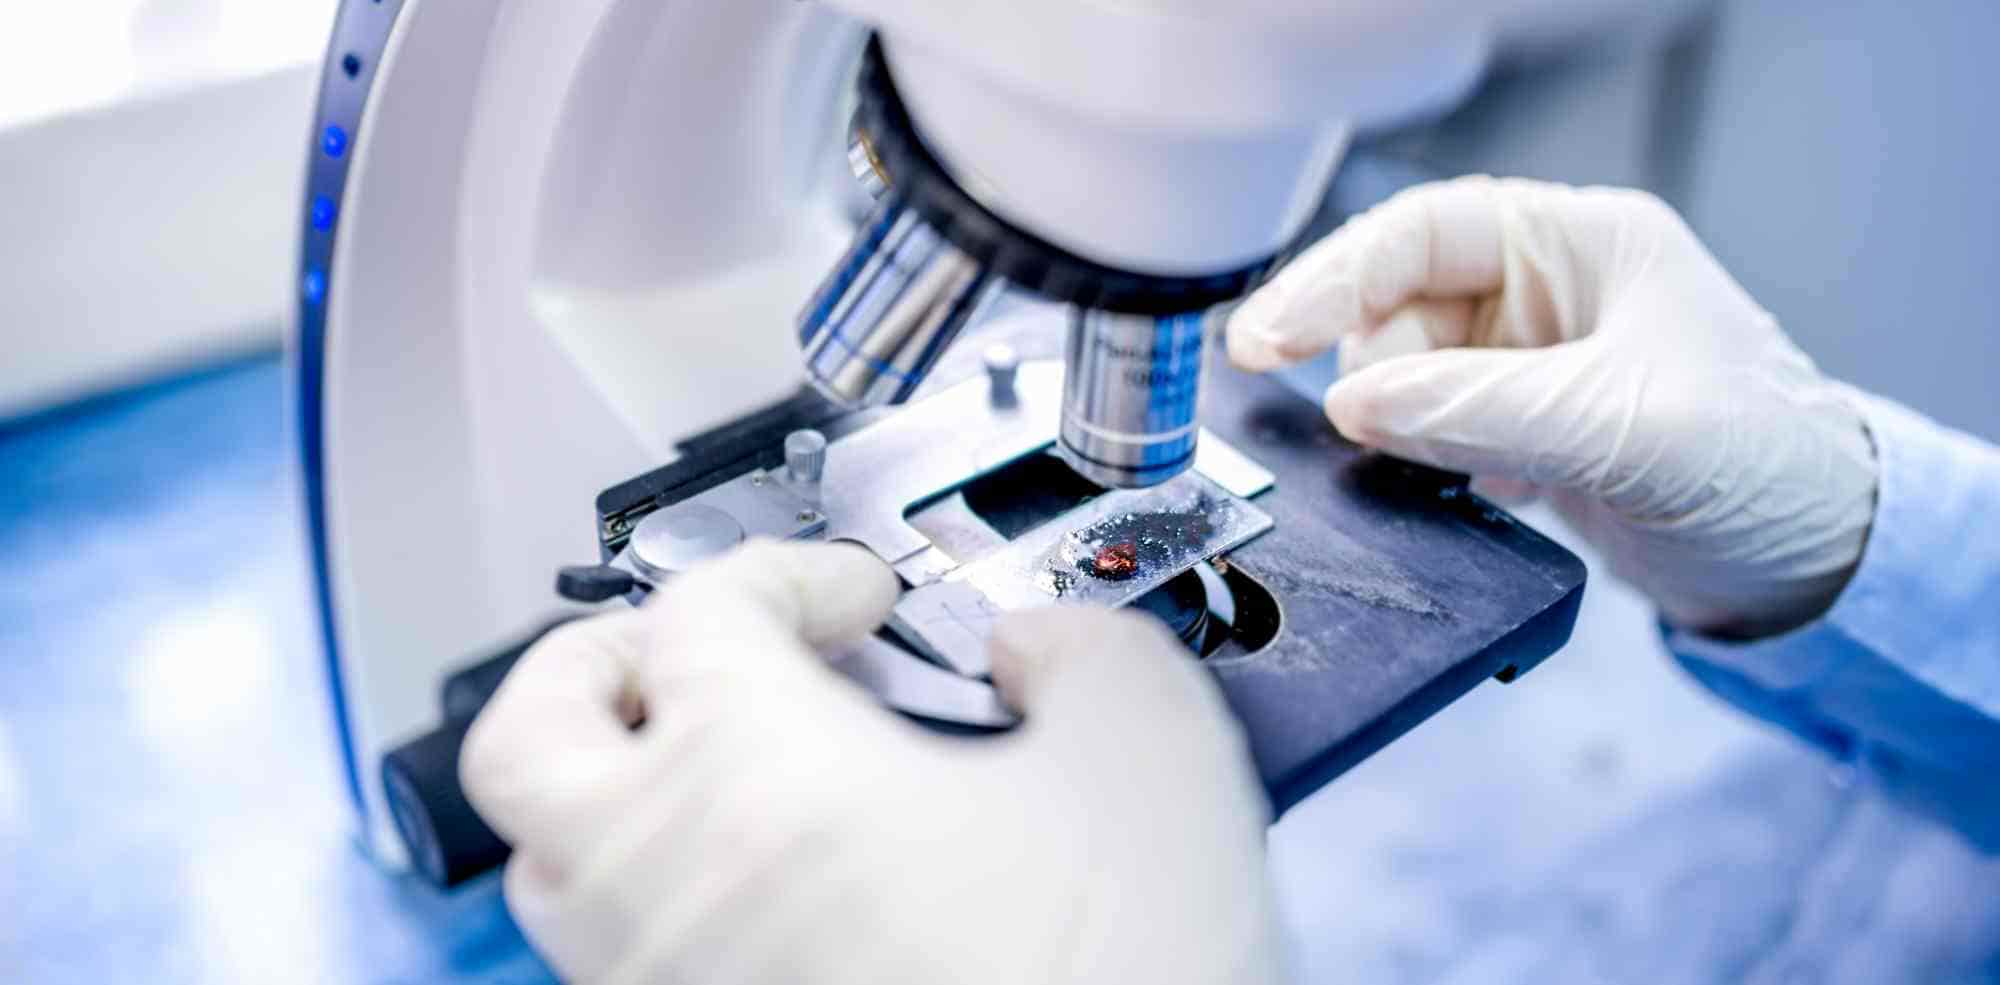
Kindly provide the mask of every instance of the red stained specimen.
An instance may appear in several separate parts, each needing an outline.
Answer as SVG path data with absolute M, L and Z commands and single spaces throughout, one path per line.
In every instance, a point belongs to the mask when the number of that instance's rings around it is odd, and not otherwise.
M 1130 577 L 1136 572 L 1138 565 L 1136 544 L 1129 542 L 1121 542 L 1108 545 L 1100 549 L 1094 557 L 1093 566 L 1094 573 L 1099 577 L 1109 580 L 1122 580 Z

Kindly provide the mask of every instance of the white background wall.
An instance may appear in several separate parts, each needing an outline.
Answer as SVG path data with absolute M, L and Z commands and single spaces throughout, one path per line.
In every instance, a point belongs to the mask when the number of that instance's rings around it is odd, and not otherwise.
M 1857 3 L 1763 0 L 1730 6 L 1718 26 L 1683 205 L 1724 262 L 1765 305 L 1775 311 L 1827 371 L 1904 401 L 1949 423 L 2000 441 L 2000 153 L 2000 5 L 1987 0 Z
M 310 109 L 333 0 L 64 0 L 60 3 L 0 3 L 0 418 L 245 349 L 277 345 L 288 303 Z

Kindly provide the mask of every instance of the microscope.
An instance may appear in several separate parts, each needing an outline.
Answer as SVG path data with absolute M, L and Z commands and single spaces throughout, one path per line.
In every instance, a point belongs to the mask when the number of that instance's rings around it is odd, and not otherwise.
M 627 601 L 752 537 L 852 541 L 894 567 L 906 589 L 883 631 L 826 659 L 889 708 L 944 731 L 986 735 L 1018 724 L 986 682 L 985 635 L 1000 614 L 1046 605 L 1132 606 L 1163 620 L 1216 677 L 1279 814 L 1488 678 L 1512 681 L 1567 641 L 1586 577 L 1578 558 L 1468 491 L 1463 478 L 1367 452 L 1340 439 L 1311 399 L 1220 362 L 1218 313 L 1281 262 L 1317 209 L 1355 128 L 1442 110 L 1474 85 L 1507 24 L 1542 24 L 1575 4 L 1204 2 L 797 0 L 345 0 L 328 50 L 305 188 L 296 356 L 305 496 L 332 700 L 350 789 L 374 855 L 449 885 L 493 866 L 506 854 L 457 791 L 455 756 L 467 722 L 548 620 Z

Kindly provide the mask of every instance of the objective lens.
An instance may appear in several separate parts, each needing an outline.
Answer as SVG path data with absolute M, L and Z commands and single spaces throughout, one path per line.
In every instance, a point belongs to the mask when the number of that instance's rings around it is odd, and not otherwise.
M 1192 464 L 1198 436 L 1197 414 L 1207 319 L 1203 311 L 1163 316 L 1126 314 L 1075 308 L 1068 329 L 1065 393 L 1058 448 L 1067 462 L 1079 473 L 1102 485 L 1119 488 L 1142 488 L 1170 480 Z
M 900 201 L 880 202 L 839 265 L 833 270 L 799 318 L 800 338 L 809 378 L 826 394 L 849 407 L 899 404 L 909 399 L 945 350 L 992 295 L 998 280 Z

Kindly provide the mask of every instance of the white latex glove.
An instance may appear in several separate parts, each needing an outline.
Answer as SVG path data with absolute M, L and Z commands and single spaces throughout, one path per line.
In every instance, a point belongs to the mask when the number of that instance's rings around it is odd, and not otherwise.
M 527 936 L 565 979 L 588 982 L 673 983 L 1256 983 L 1274 980 L 1277 961 L 1262 857 L 1267 808 L 1239 732 L 1212 684 L 1165 630 L 1136 615 L 1061 609 L 1004 622 L 992 654 L 996 684 L 1027 721 L 1004 737 L 945 738 L 898 718 L 828 667 L 814 648 L 856 638 L 880 624 L 898 593 L 897 579 L 868 553 L 852 547 L 755 544 L 668 584 L 644 608 L 563 626 L 525 655 L 471 729 L 460 761 L 463 784 L 478 812 L 516 849 L 505 876 L 506 899 Z
M 1861 414 L 1715 261 L 1670 207 L 1641 192 L 1472 177 L 1412 189 L 1357 217 L 1305 253 L 1241 306 L 1229 324 L 1229 353 L 1239 366 L 1261 372 L 1341 345 L 1342 378 L 1325 396 L 1330 420 L 1350 439 L 1410 459 L 1484 478 L 1484 490 L 1545 490 L 1566 519 L 1604 552 L 1613 571 L 1646 591 L 1676 625 L 1723 635 L 1756 637 L 1801 625 L 1827 610 L 1857 566 L 1873 513 L 1876 464 Z

